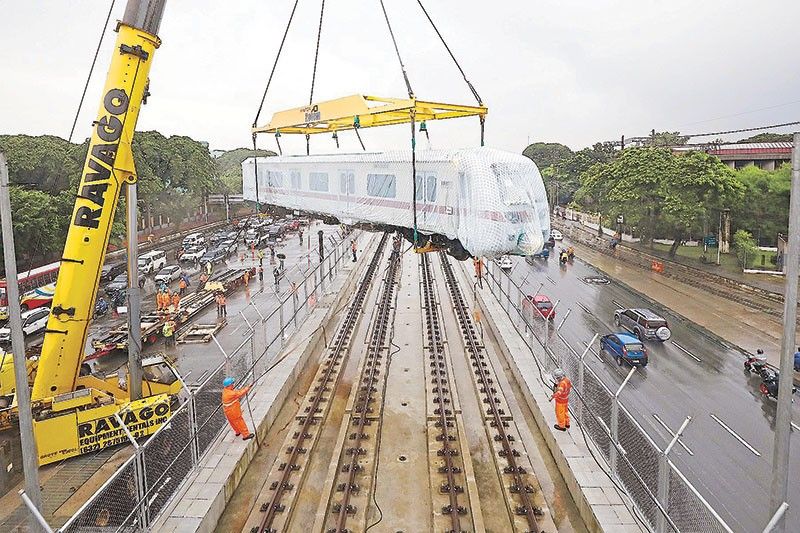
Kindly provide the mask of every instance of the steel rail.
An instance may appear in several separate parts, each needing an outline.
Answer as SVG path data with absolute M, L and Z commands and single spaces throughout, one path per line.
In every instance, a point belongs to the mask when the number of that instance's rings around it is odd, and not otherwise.
M 502 473 L 511 475 L 514 483 L 508 488 L 510 493 L 517 495 L 521 503 L 512 510 L 515 514 L 525 516 L 530 532 L 537 533 L 541 531 L 536 515 L 543 512 L 532 504 L 529 494 L 535 489 L 525 484 L 522 476 L 525 472 L 525 468 L 517 464 L 516 457 L 520 454 L 511 444 L 513 437 L 504 430 L 508 423 L 503 417 L 499 405 L 499 400 L 495 395 L 494 381 L 485 368 L 485 355 L 481 353 L 484 349 L 476 336 L 476 330 L 449 260 L 443 252 L 439 252 L 442 267 L 453 307 L 461 327 L 464 341 L 473 361 L 474 373 L 479 379 L 480 390 L 485 395 L 483 400 L 488 406 L 486 414 L 491 417 L 491 427 L 496 433 L 493 439 L 503 447 L 499 454 L 508 463 Z
M 310 391 L 308 397 L 311 401 L 307 414 L 299 418 L 299 430 L 293 434 L 298 443 L 288 448 L 289 460 L 279 466 L 282 473 L 279 481 L 271 487 L 274 491 L 268 503 L 263 503 L 260 509 L 264 513 L 260 525 L 251 529 L 251 533 L 275 533 L 272 525 L 278 514 L 285 510 L 285 505 L 281 503 L 283 497 L 295 487 L 289 481 L 293 473 L 300 470 L 297 461 L 299 456 L 310 451 L 303 446 L 306 440 L 312 439 L 311 426 L 319 422 L 316 413 L 321 410 L 320 405 L 329 400 L 324 395 L 329 383 L 338 378 L 341 360 L 349 350 L 348 342 L 354 329 L 376 271 L 382 257 L 388 234 L 384 233 L 353 298 L 346 314 L 337 331 L 333 344 L 328 350 L 328 356 L 324 362 L 326 368 L 323 374 L 318 380 L 319 385 Z
M 369 339 L 364 367 L 362 369 L 359 387 L 348 424 L 355 427 L 355 432 L 348 435 L 347 440 L 355 441 L 343 451 L 350 459 L 338 472 L 346 474 L 346 481 L 335 485 L 335 490 L 344 492 L 341 502 L 332 505 L 332 511 L 336 516 L 336 528 L 327 529 L 327 533 L 351 533 L 346 527 L 347 518 L 352 514 L 357 510 L 350 503 L 350 496 L 361 489 L 355 482 L 356 474 L 364 468 L 359 464 L 359 458 L 368 452 L 361 446 L 368 437 L 365 432 L 365 426 L 373 424 L 368 414 L 372 411 L 370 404 L 375 402 L 374 394 L 378 392 L 377 384 L 380 367 L 381 352 L 389 348 L 386 342 L 392 322 L 391 317 L 393 309 L 392 302 L 395 292 L 397 274 L 400 262 L 391 257 L 384 279 L 384 284 L 377 304 L 377 311 L 373 318 L 373 326 Z
M 449 516 L 452 524 L 451 533 L 459 533 L 463 531 L 460 522 L 460 515 L 468 513 L 466 507 L 459 505 L 458 494 L 464 492 L 464 487 L 457 484 L 456 475 L 463 470 L 455 464 L 454 457 L 460 454 L 459 445 L 452 446 L 457 440 L 457 431 L 451 432 L 449 428 L 453 417 L 451 411 L 446 408 L 448 404 L 452 405 L 447 365 L 445 361 L 440 312 L 437 305 L 435 286 L 427 254 L 421 254 L 421 268 L 423 307 L 425 314 L 426 332 L 430 354 L 433 391 L 435 395 L 434 402 L 438 407 L 434 413 L 439 415 L 436 424 L 441 432 L 436 439 L 442 443 L 442 449 L 436 451 L 446 464 L 438 470 L 445 475 L 447 480 L 440 488 L 440 492 L 449 494 L 449 505 L 442 509 L 442 513 Z

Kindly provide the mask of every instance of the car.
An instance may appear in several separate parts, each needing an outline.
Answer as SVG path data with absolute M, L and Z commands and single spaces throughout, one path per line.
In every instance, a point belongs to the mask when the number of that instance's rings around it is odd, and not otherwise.
M 238 239 L 239 233 L 238 231 L 228 231 L 223 239 L 224 240 L 232 240 L 234 241 Z
M 279 224 L 272 224 L 267 227 L 267 233 L 271 239 L 278 240 L 283 236 L 284 232 L 283 226 Z
M 227 231 L 218 231 L 211 235 L 209 240 L 210 244 L 214 245 L 225 239 L 227 235 Z
M 559 241 L 563 240 L 563 235 L 559 230 L 553 229 L 552 229 L 550 233 L 551 238 L 552 238 L 557 241 Z
M 514 263 L 509 256 L 505 255 L 503 256 L 502 256 L 498 262 L 501 269 L 506 270 L 510 270 L 514 267 Z
M 127 268 L 127 264 L 123 262 L 124 263 L 106 264 L 101 269 L 100 281 L 106 283 L 110 282 L 117 276 L 122 273 L 126 272 Z
M 205 246 L 194 246 L 187 249 L 181 256 L 179 260 L 181 262 L 197 262 L 205 254 L 207 250 Z
M 228 239 L 220 242 L 218 247 L 224 250 L 228 256 L 235 254 L 237 250 L 237 245 L 235 240 Z
M 241 219 L 236 225 L 237 228 L 242 229 L 246 228 L 248 224 L 248 219 Z
M 200 259 L 200 264 L 204 265 L 210 262 L 213 264 L 218 263 L 225 261 L 227 256 L 225 250 L 221 248 L 216 248 L 206 252 Z
M 548 259 L 550 255 L 550 252 L 548 248 L 544 248 L 538 252 L 526 257 L 526 263 L 533 264 L 535 259 L 543 258 L 544 259 Z
M 638 366 L 645 367 L 648 363 L 648 356 L 646 348 L 639 339 L 626 332 L 621 332 L 604 335 L 600 338 L 600 349 L 601 353 L 605 352 L 613 357 L 620 366 L 625 362 L 632 366 Z
M 166 252 L 161 250 L 153 250 L 138 257 L 138 268 L 140 272 L 147 274 L 152 274 L 158 271 L 166 265 Z
M 128 284 L 128 276 L 126 271 L 124 274 L 120 274 L 111 281 L 105 288 L 106 293 L 115 292 L 127 288 Z M 144 274 L 139 273 L 139 287 L 142 288 L 145 283 L 145 278 Z
M 205 244 L 205 239 L 203 235 L 199 232 L 195 232 L 188 235 L 182 240 L 182 245 L 184 248 L 201 245 Z
M 258 243 L 260 238 L 259 233 L 256 229 L 251 229 L 246 230 L 244 237 L 244 244 L 249 247 L 250 246 Z
M 42 307 L 21 313 L 22 323 L 22 329 L 25 337 L 43 330 L 46 328 L 47 322 L 50 312 L 49 307 Z M 11 342 L 11 330 L 9 326 L 0 328 L 0 342 L 7 343 Z
M 555 311 L 555 307 L 551 300 L 546 296 L 542 294 L 528 295 L 523 306 L 525 308 L 529 308 L 535 317 L 540 317 L 549 320 L 554 320 L 556 315 Z
M 170 265 L 163 268 L 155 275 L 154 279 L 156 283 L 162 282 L 168 284 L 175 280 L 179 279 L 181 272 L 181 267 L 176 265 Z
M 663 342 L 668 340 L 671 336 L 671 331 L 666 320 L 651 310 L 644 308 L 639 308 L 635 309 L 617 309 L 614 314 L 614 321 L 617 326 L 622 327 L 630 331 L 640 340 L 657 340 Z

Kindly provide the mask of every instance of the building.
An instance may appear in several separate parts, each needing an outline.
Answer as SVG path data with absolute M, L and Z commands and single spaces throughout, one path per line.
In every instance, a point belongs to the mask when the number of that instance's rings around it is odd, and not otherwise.
M 790 162 L 793 142 L 766 142 L 764 143 L 743 143 L 721 144 L 711 144 L 699 146 L 686 146 L 674 147 L 672 151 L 679 152 L 701 150 L 709 154 L 714 155 L 731 168 L 739 169 L 749 165 L 754 165 L 760 169 L 771 170 L 778 168 L 781 164 Z

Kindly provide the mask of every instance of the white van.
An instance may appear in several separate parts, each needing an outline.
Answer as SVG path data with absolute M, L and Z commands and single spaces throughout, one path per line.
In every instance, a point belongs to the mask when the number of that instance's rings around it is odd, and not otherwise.
M 166 251 L 155 250 L 139 256 L 138 263 L 139 272 L 145 274 L 151 274 L 160 270 L 166 265 Z
M 200 245 L 205 244 L 205 238 L 201 233 L 197 232 L 196 233 L 192 233 L 188 235 L 183 239 L 182 244 L 184 248 L 186 248 Z

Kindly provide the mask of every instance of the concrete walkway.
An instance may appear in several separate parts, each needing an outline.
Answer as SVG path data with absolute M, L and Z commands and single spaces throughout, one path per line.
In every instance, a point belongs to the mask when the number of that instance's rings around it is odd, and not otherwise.
M 744 351 L 754 353 L 759 348 L 763 348 L 771 364 L 779 365 L 781 342 L 783 327 L 779 318 L 719 296 L 714 295 L 675 279 L 617 260 L 578 243 L 570 243 L 575 247 L 577 258 L 593 266 L 607 275 L 654 300 Z

